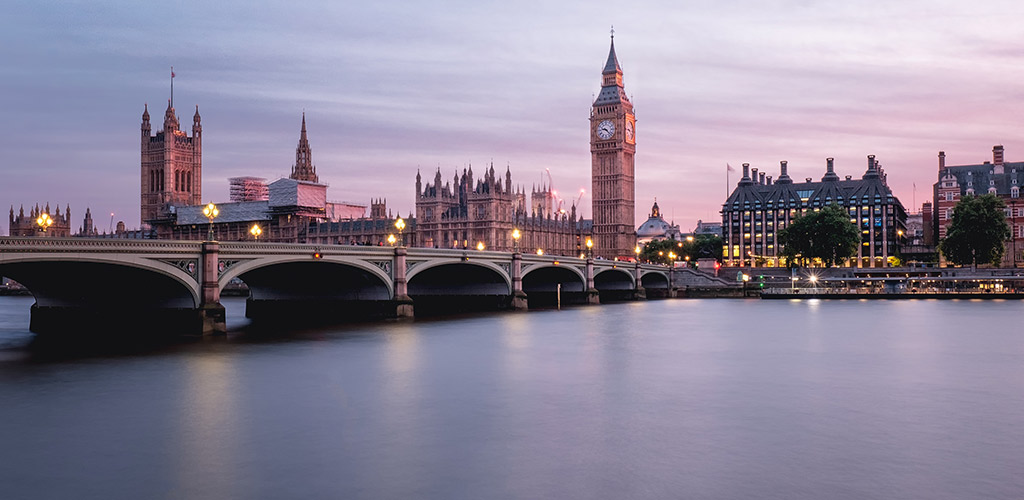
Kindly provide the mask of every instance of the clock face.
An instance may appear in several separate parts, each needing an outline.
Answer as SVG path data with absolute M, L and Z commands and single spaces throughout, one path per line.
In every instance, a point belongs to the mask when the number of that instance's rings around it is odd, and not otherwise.
M 634 124 L 632 120 L 627 120 L 625 127 L 625 135 L 628 142 L 633 142 L 635 138 L 634 133 Z
M 614 123 L 610 120 L 603 120 L 598 126 L 597 130 L 597 134 L 600 139 L 606 140 L 612 137 L 615 131 Z

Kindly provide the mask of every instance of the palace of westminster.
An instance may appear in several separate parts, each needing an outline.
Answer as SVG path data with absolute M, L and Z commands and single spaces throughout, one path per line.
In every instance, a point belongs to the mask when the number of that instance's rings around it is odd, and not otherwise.
M 202 125 L 197 106 L 190 135 L 182 131 L 171 99 L 168 103 L 161 130 L 153 134 L 148 107 L 143 110 L 141 130 L 141 231 L 126 231 L 120 222 L 117 233 L 105 236 L 195 240 L 206 239 L 211 230 L 215 239 L 324 244 L 386 245 L 395 243 L 421 247 L 536 251 L 558 255 L 582 255 L 592 241 L 592 256 L 608 259 L 633 259 L 635 246 L 654 239 L 681 236 L 678 227 L 664 222 L 655 203 L 648 221 L 635 228 L 635 119 L 633 107 L 623 88 L 623 73 L 616 56 L 613 38 L 602 76 L 601 89 L 591 106 L 590 127 L 592 220 L 582 218 L 575 203 L 563 209 L 550 186 L 535 187 L 529 194 L 513 184 L 509 166 L 501 174 L 491 163 L 475 175 L 472 166 L 445 181 L 439 168 L 426 183 L 418 171 L 415 180 L 415 212 L 404 219 L 404 230 L 396 230 L 396 220 L 383 199 L 372 200 L 368 217 L 362 205 L 327 202 L 327 186 L 320 183 L 312 158 L 304 114 L 291 175 L 270 183 L 255 177 L 231 178 L 231 202 L 216 204 L 219 212 L 212 220 L 205 215 L 201 192 L 202 170 Z M 830 157 L 821 181 L 797 182 L 790 178 L 785 160 L 776 181 L 744 163 L 742 177 L 723 205 L 721 223 L 698 223 L 723 239 L 722 263 L 727 266 L 779 266 L 781 250 L 776 244 L 777 233 L 800 214 L 835 203 L 847 210 L 863 236 L 857 255 L 849 264 L 858 267 L 886 267 L 907 245 L 934 246 L 950 221 L 951 207 L 962 195 L 985 191 L 1005 198 L 1012 235 L 1004 265 L 1021 265 L 1020 249 L 1024 249 L 1024 206 L 1016 206 L 1024 163 L 1003 162 L 1003 146 L 995 146 L 991 163 L 947 167 L 940 151 L 938 180 L 933 187 L 936 204 L 925 203 L 915 222 L 908 225 L 908 214 L 886 183 L 886 175 L 873 155 L 868 157 L 866 171 L 860 179 L 839 176 Z M 72 233 L 71 207 L 51 212 L 48 206 L 10 211 L 10 236 L 98 236 L 89 209 L 78 233 Z M 516 228 L 521 236 L 516 242 L 511 235 Z M 46 218 L 46 231 L 40 231 L 40 221 Z

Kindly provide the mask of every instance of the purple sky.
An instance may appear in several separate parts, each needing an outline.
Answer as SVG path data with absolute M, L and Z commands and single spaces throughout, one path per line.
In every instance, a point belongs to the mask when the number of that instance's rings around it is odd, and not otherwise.
M 861 176 L 868 154 L 875 154 L 907 209 L 929 199 L 940 149 L 950 165 L 988 161 L 993 144 L 1004 144 L 1008 161 L 1024 160 L 1024 30 L 1019 29 L 1024 4 L 1016 1 L 907 1 L 813 2 L 809 1 L 577 2 L 290 2 L 274 6 L 256 2 L 121 2 L 44 0 L 9 4 L 0 18 L 0 205 L 71 204 L 77 230 L 86 207 L 91 207 L 99 231 L 108 231 L 111 211 L 131 228 L 139 225 L 139 128 L 144 102 L 158 124 L 168 97 L 169 66 L 175 66 L 175 106 L 186 127 L 198 103 L 204 130 L 203 200 L 227 201 L 227 177 L 253 175 L 274 180 L 290 173 L 304 109 L 316 166 L 332 200 L 368 203 L 371 197 L 387 197 L 389 207 L 406 215 L 412 208 L 417 168 L 429 179 L 439 166 L 446 181 L 471 163 L 478 173 L 493 160 L 498 171 L 510 164 L 514 182 L 530 189 L 549 168 L 556 188 L 570 197 L 590 186 L 589 110 L 608 51 L 608 29 L 615 24 L 617 52 L 637 115 L 637 218 L 642 222 L 656 196 L 664 214 L 688 231 L 698 219 L 716 220 L 726 193 L 725 166 L 746 162 L 777 177 L 779 160 L 788 160 L 792 178 L 822 177 L 826 157 L 835 156 L 837 174 Z M 7 217 L 2 217 L 0 234 L 7 234 Z M 582 213 L 591 215 L 587 195 Z

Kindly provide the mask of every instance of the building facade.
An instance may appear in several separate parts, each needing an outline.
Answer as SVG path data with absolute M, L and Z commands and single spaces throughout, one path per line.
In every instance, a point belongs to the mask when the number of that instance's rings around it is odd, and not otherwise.
M 492 164 L 482 178 L 475 181 L 471 166 L 460 175 L 456 174 L 451 183 L 442 184 L 440 169 L 436 171 L 433 183 L 423 184 L 420 172 L 416 178 L 416 239 L 420 246 L 438 248 L 459 248 L 474 249 L 480 246 L 488 250 L 513 251 L 518 247 L 523 252 L 539 251 L 557 255 L 577 255 L 586 253 L 585 237 L 590 236 L 590 223 L 577 216 L 575 204 L 568 210 L 554 210 L 552 206 L 554 195 L 548 187 L 545 192 L 534 189 L 531 195 L 531 210 L 527 210 L 525 190 L 512 188 L 511 172 L 508 167 L 503 179 L 497 177 Z M 517 243 L 513 237 L 513 229 L 519 229 L 521 236 Z
M 602 87 L 592 106 L 590 118 L 590 140 L 592 159 L 592 205 L 595 254 L 609 259 L 618 257 L 632 258 L 636 242 L 635 221 L 635 175 L 634 160 L 636 147 L 635 136 L 635 117 L 632 104 L 624 91 L 622 70 L 617 60 L 612 34 L 611 48 L 602 74 Z
M 153 134 L 147 105 L 144 109 L 141 128 L 141 222 L 145 225 L 168 219 L 174 207 L 201 204 L 202 154 L 201 138 L 202 134 L 201 120 L 197 106 L 193 117 L 192 136 L 188 136 L 179 126 L 179 121 L 173 106 L 173 101 L 169 100 L 161 130 Z
M 945 237 L 947 229 L 952 220 L 953 208 L 963 195 L 973 195 L 994 194 L 1004 201 L 1006 205 L 1005 213 L 1008 224 L 1011 230 L 1011 237 L 1006 243 L 1001 267 L 1015 267 L 1024 265 L 1024 201 L 1020 197 L 1020 187 L 1024 180 L 1024 162 L 1005 162 L 1003 145 L 995 145 L 992 151 L 992 160 L 977 164 L 949 166 L 945 164 L 945 153 L 941 150 L 938 155 L 938 181 L 933 185 L 932 226 L 937 244 Z
M 803 183 L 795 183 L 788 174 L 787 162 L 781 161 L 779 178 L 773 182 L 772 177 L 743 163 L 743 176 L 724 204 L 722 209 L 723 263 L 728 266 L 764 266 L 771 267 L 787 265 L 779 256 L 782 249 L 777 241 L 777 234 L 796 218 L 810 211 L 815 211 L 834 203 L 849 212 L 851 222 L 856 224 L 861 234 L 861 242 L 856 256 L 848 264 L 855 267 L 885 267 L 894 264 L 888 257 L 898 257 L 901 240 L 906 233 L 906 211 L 887 185 L 885 173 L 875 160 L 874 155 L 869 155 L 867 169 L 861 179 L 841 178 L 835 173 L 833 158 L 827 158 L 825 175 L 817 183 L 808 176 Z

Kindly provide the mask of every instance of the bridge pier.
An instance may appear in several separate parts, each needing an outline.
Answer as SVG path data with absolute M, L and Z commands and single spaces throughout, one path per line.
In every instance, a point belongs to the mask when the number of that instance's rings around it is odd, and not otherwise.
M 635 263 L 634 272 L 634 277 L 635 283 L 634 292 L 633 296 L 634 300 L 646 300 L 647 296 L 645 288 L 642 285 L 640 263 L 638 259 Z
M 197 312 L 200 325 L 200 335 L 226 335 L 226 316 L 224 307 L 219 301 L 220 296 L 219 277 L 219 243 L 215 241 L 207 241 L 202 243 L 201 252 L 202 257 L 201 274 L 201 304 Z
M 595 288 L 594 271 L 594 260 L 591 256 L 586 259 L 585 273 L 586 283 L 585 297 L 586 303 L 591 305 L 600 304 L 600 292 Z
M 517 251 L 512 254 L 512 265 L 511 269 L 513 288 L 513 293 L 511 299 L 511 308 L 514 310 L 528 310 L 528 301 L 527 294 L 523 291 L 522 282 L 522 254 Z
M 407 267 L 406 263 L 408 250 L 403 246 L 395 247 L 394 262 L 394 295 L 395 317 L 399 319 L 410 319 L 414 317 L 414 304 L 412 299 L 408 294 Z

